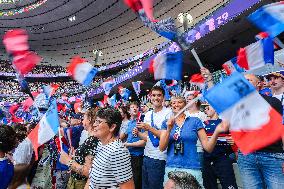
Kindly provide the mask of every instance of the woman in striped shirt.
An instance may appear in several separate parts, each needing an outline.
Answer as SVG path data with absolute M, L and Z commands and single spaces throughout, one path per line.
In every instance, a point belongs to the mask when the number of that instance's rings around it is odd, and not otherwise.
M 118 137 L 119 132 L 122 119 L 120 112 L 112 108 L 105 108 L 98 111 L 96 117 L 93 130 L 93 136 L 97 137 L 99 141 L 96 151 L 89 177 L 88 185 L 90 189 L 104 189 L 108 188 L 115 189 L 119 188 L 122 189 L 134 189 L 134 185 L 129 152 Z

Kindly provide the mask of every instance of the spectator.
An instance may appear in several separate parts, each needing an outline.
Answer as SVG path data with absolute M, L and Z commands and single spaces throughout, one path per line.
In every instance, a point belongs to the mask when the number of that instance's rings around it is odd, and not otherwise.
M 159 147 L 159 139 L 163 121 L 169 116 L 171 110 L 164 107 L 163 106 L 165 91 L 159 86 L 154 86 L 151 90 L 150 95 L 151 93 L 151 102 L 153 106 L 153 110 L 146 113 L 144 120 L 144 122 L 137 123 L 137 128 L 142 129 L 147 132 L 141 133 L 143 132 L 138 132 L 138 129 L 135 129 L 134 132 L 135 136 L 137 134 L 140 138 L 146 141 L 146 146 L 145 146 L 143 163 L 142 172 L 142 189 L 163 189 L 163 183 L 165 170 L 165 166 L 167 157 L 166 151 L 160 151 L 158 147 Z
M 271 87 L 272 92 L 272 96 L 278 98 L 281 102 L 283 106 L 284 104 L 284 72 L 282 71 L 278 72 L 280 73 L 274 72 L 272 73 L 267 76 L 267 78 Z
M 168 177 L 169 179 L 166 184 L 164 189 L 200 189 L 202 188 L 194 177 L 188 173 L 179 171 L 174 171 L 176 172 L 169 172 Z
M 124 140 L 125 136 L 124 138 L 124 135 L 126 132 L 129 121 L 130 115 L 128 111 L 126 106 L 121 106 L 119 109 L 119 111 L 121 115 L 123 120 L 122 121 L 122 122 L 119 133 L 120 135 L 120 139 L 123 140 Z
M 118 137 L 120 127 L 122 120 L 120 113 L 112 108 L 107 108 L 98 110 L 94 124 L 93 135 L 98 138 L 100 142 L 98 143 L 96 155 L 93 161 L 92 167 L 90 171 L 89 180 L 89 188 L 93 189 L 98 188 L 113 188 L 130 189 L 134 189 L 134 184 L 133 179 L 130 159 L 130 155 L 127 149 L 123 145 L 121 141 Z
M 283 139 L 276 142 L 268 146 L 250 154 L 245 155 L 240 152 L 238 154 L 238 162 L 240 173 L 243 183 L 245 189 L 264 188 L 264 187 L 271 188 L 284 188 L 284 176 L 283 172 L 284 160 Z M 262 97 L 279 113 L 282 114 L 282 110 L 283 110 L 281 102 L 276 98 L 263 95 Z M 248 81 L 257 89 L 257 85 L 259 81 L 259 78 L 252 74 L 246 74 L 245 76 Z
M 87 177 L 89 176 L 89 171 L 91 167 L 91 163 L 94 156 L 98 141 L 96 137 L 92 136 L 92 129 L 95 118 L 96 111 L 95 109 L 91 109 L 86 112 L 84 116 L 83 125 L 86 131 L 87 130 L 90 134 L 90 135 L 84 142 L 84 143 L 77 148 L 74 154 L 75 155 L 74 157 L 70 156 L 64 152 L 61 152 L 60 162 L 66 165 L 68 165 L 71 170 L 71 175 L 68 182 L 68 189 L 83 189 L 87 181 Z
M 217 178 L 218 178 L 221 184 L 222 188 L 227 188 L 236 189 L 238 188 L 236 183 L 235 176 L 232 163 L 233 162 L 230 156 L 233 152 L 231 144 L 226 141 L 232 141 L 231 137 L 228 132 L 226 133 L 222 133 L 222 138 L 218 138 L 217 143 L 214 149 L 211 153 L 204 151 L 204 159 L 202 172 L 204 187 L 207 189 L 218 189 Z M 220 124 L 222 121 L 218 116 L 216 112 L 210 105 L 206 105 L 205 110 L 204 110 L 207 115 L 209 119 L 205 123 L 205 130 L 208 137 L 212 136 L 218 124 Z
M 9 160 L 7 156 L 7 154 L 13 150 L 16 147 L 17 143 L 16 134 L 12 127 L 4 125 L 0 125 L 0 188 L 6 189 L 10 183 L 13 177 L 14 173 L 14 167 L 12 163 Z
M 201 163 L 197 153 L 197 148 L 196 144 L 198 139 L 199 139 L 205 151 L 211 153 L 215 146 L 217 141 L 218 135 L 228 129 L 227 124 L 223 122 L 217 126 L 210 140 L 208 140 L 204 127 L 200 119 L 193 117 L 189 116 L 185 113 L 181 113 L 177 118 L 172 117 L 166 121 L 164 121 L 162 127 L 163 129 L 160 134 L 160 139 L 159 148 L 162 152 L 167 149 L 167 162 L 165 170 L 166 174 L 165 175 L 164 182 L 168 181 L 167 174 L 171 171 L 179 170 L 187 172 L 191 174 L 196 178 L 200 185 L 203 185 L 201 167 Z M 171 105 L 174 115 L 177 115 L 178 112 L 184 108 L 186 104 L 186 100 L 182 97 L 173 97 L 171 100 Z
M 135 189 L 142 189 L 142 169 L 143 159 L 144 149 L 146 142 L 138 137 L 138 136 L 133 134 L 133 129 L 137 127 L 136 126 L 138 119 L 138 112 L 139 106 L 137 102 L 131 102 L 129 105 L 129 110 L 131 118 L 129 122 L 125 133 L 124 134 L 127 138 L 125 145 L 128 149 L 130 153 L 131 157 L 131 164 L 133 172 L 133 176 L 135 187 Z

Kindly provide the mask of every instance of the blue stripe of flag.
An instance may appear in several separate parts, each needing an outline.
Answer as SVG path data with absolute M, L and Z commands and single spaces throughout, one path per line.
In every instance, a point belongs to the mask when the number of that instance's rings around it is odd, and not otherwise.
M 250 15 L 248 16 L 249 20 L 259 27 L 262 31 L 267 31 L 273 39 L 275 37 L 284 31 L 284 23 L 276 18 L 272 16 L 267 12 L 265 10 L 265 6 L 264 8 L 262 7 Z
M 99 71 L 97 69 L 93 68 L 88 74 L 86 77 L 86 78 L 82 84 L 85 86 L 88 86 L 92 83 L 93 79 L 97 73 Z
M 268 37 L 269 38 L 265 38 L 260 41 L 262 41 L 263 49 L 264 62 L 267 64 L 268 63 L 274 64 L 274 46 L 272 38 Z
M 243 75 L 237 72 L 234 72 L 231 76 L 223 80 L 223 82 L 218 84 L 209 90 L 205 93 L 205 98 L 209 103 L 216 111 L 219 114 L 225 111 L 233 106 L 237 103 L 243 98 L 252 93 L 255 92 L 255 88 L 245 79 Z

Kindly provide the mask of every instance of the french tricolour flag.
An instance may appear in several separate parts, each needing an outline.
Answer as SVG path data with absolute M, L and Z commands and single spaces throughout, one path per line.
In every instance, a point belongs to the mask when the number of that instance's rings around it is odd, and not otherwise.
M 132 85 L 134 90 L 138 97 L 141 91 L 141 87 L 140 87 L 142 83 L 143 85 L 143 82 L 139 81 L 135 81 L 137 82 L 132 82 Z
M 284 0 L 280 2 L 274 3 L 266 5 L 262 7 L 253 13 L 248 17 L 250 21 L 254 23 L 257 26 L 263 31 L 268 32 L 270 36 L 274 38 L 275 37 L 284 31 L 284 10 L 283 12 L 284 6 Z
M 50 84 L 52 85 L 47 85 L 43 86 L 43 90 L 44 94 L 48 97 L 46 98 L 50 98 L 53 94 L 55 94 L 56 91 L 59 87 L 59 85 L 55 84 Z
M 72 58 L 71 62 L 68 66 L 67 69 L 71 76 L 77 81 L 82 84 L 86 86 L 89 86 L 92 82 L 93 78 L 94 78 L 98 71 L 92 65 L 88 63 L 83 59 L 78 56 L 76 56 Z
M 121 86 L 119 86 L 118 89 L 119 94 L 120 94 L 122 99 L 127 100 L 128 100 L 129 96 L 131 95 L 131 91 L 126 88 L 125 88 Z
M 36 159 L 38 159 L 38 153 L 37 149 L 42 145 L 47 142 L 51 139 L 58 133 L 59 125 L 59 119 L 57 111 L 57 106 L 56 101 L 54 98 L 51 102 L 49 109 L 47 111 L 35 128 L 34 128 L 28 136 L 28 138 L 31 142 L 35 151 Z
M 245 69 L 240 67 L 237 63 L 237 57 L 235 57 L 230 60 L 224 63 L 222 66 L 225 71 L 227 75 L 231 75 L 232 73 L 237 71 L 238 72 L 243 73 L 241 72 L 245 72 Z
M 284 127 L 282 124 L 282 116 L 268 104 L 248 81 L 239 73 L 235 72 L 227 79 L 223 80 L 223 82 L 210 89 L 205 95 L 205 98 L 216 111 L 217 111 L 221 118 L 230 122 L 230 128 L 233 139 L 243 153 L 247 154 L 267 146 L 279 140 L 284 134 Z
M 150 65 L 150 70 L 153 70 L 155 80 L 165 79 L 174 80 L 181 80 L 182 78 L 183 57 L 183 52 L 181 51 L 177 51 L 179 52 L 168 52 L 164 54 L 157 55 L 152 62 L 152 65 Z
M 247 70 L 251 70 L 259 68 L 265 66 L 265 64 L 274 64 L 274 48 L 272 39 L 269 37 L 258 41 L 244 48 L 241 48 L 238 52 L 237 60 L 237 64 L 241 67 Z
M 106 95 L 110 95 L 109 94 L 112 88 L 115 84 L 115 80 L 111 78 L 112 79 L 108 79 L 101 84 L 102 87 Z

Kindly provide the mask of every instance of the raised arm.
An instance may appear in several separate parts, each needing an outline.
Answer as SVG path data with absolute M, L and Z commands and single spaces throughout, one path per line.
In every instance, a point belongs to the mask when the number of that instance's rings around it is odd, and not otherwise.
M 216 144 L 217 143 L 218 135 L 223 132 L 227 132 L 229 130 L 229 126 L 228 122 L 222 121 L 216 128 L 211 138 L 208 141 L 208 138 L 206 134 L 205 129 L 202 129 L 198 130 L 198 136 L 202 145 L 203 149 L 209 153 L 211 153 L 213 151 Z
M 163 123 L 164 124 L 166 124 L 167 128 L 166 130 L 161 130 L 159 145 L 159 150 L 161 151 L 165 151 L 167 149 L 169 141 L 170 134 L 172 127 L 173 129 L 174 123 L 174 118 L 170 118 L 168 121 Z

